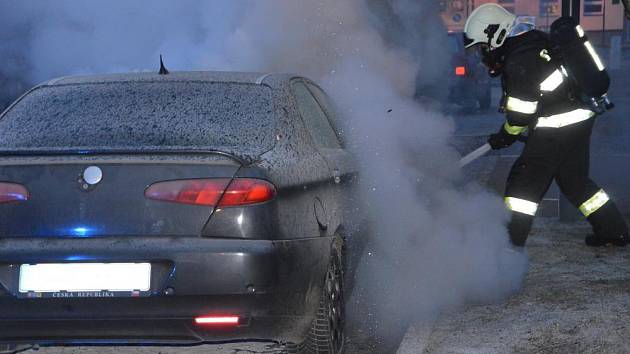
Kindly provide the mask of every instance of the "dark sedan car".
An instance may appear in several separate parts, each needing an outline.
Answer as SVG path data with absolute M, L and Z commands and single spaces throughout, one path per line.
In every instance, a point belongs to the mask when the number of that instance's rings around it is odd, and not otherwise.
M 33 88 L 0 116 L 0 343 L 36 343 L 42 345 L 118 343 L 123 344 L 186 344 L 246 340 L 266 340 L 288 343 L 287 347 L 308 352 L 343 352 L 343 249 L 348 236 L 344 231 L 344 200 L 354 173 L 353 163 L 339 136 L 326 94 L 308 79 L 284 74 L 261 75 L 250 73 L 185 72 L 162 75 L 146 73 L 61 78 Z

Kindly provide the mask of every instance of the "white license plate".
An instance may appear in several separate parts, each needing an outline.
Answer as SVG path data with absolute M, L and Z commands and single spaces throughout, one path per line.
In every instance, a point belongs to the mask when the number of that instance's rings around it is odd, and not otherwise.
M 62 291 L 73 292 L 106 291 L 148 291 L 150 287 L 151 263 L 66 263 L 64 264 L 24 264 L 20 266 L 19 285 L 19 293 L 33 292 L 40 293 L 53 293 Z

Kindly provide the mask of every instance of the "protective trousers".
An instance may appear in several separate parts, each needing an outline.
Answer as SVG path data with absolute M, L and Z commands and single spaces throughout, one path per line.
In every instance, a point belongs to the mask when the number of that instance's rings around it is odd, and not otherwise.
M 626 223 L 616 206 L 599 186 L 589 178 L 590 137 L 594 121 L 594 117 L 586 121 L 559 128 L 538 128 L 531 131 L 528 141 L 521 155 L 514 164 L 508 177 L 505 195 L 506 206 L 512 211 L 512 218 L 509 227 L 509 232 L 512 243 L 517 246 L 524 246 L 532 225 L 533 219 L 539 204 L 554 179 L 567 199 L 582 212 L 592 226 L 596 237 L 612 239 L 628 232 Z

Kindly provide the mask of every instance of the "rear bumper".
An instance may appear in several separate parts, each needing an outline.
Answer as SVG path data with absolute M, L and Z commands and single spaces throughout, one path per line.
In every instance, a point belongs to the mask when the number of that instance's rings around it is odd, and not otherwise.
M 0 342 L 34 342 L 43 344 L 110 343 L 168 343 L 191 344 L 205 342 L 254 339 L 298 342 L 305 336 L 316 310 L 329 257 L 332 237 L 276 241 L 217 239 L 195 237 L 118 237 L 112 238 L 60 239 L 0 239 L 0 281 L 3 292 L 0 296 Z M 27 263 L 72 262 L 151 262 L 152 270 L 151 290 L 149 296 L 136 298 L 39 298 L 21 299 L 16 296 L 20 264 Z M 197 327 L 193 322 L 194 316 L 236 314 L 242 318 L 238 327 Z M 163 293 L 166 288 L 174 288 L 174 296 Z

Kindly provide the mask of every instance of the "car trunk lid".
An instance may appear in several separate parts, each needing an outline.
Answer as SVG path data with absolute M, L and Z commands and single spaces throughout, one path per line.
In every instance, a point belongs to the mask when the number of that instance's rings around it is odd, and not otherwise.
M 0 181 L 20 184 L 28 188 L 29 198 L 25 201 L 0 204 L 0 237 L 80 237 L 154 235 L 199 235 L 215 209 L 211 206 L 186 205 L 147 199 L 144 194 L 147 187 L 156 182 L 186 179 L 215 178 L 233 178 L 241 165 L 238 159 L 224 154 L 164 154 L 83 156 L 71 155 L 4 157 L 0 161 Z M 87 186 L 82 177 L 88 167 L 98 167 L 103 176 L 97 184 Z

